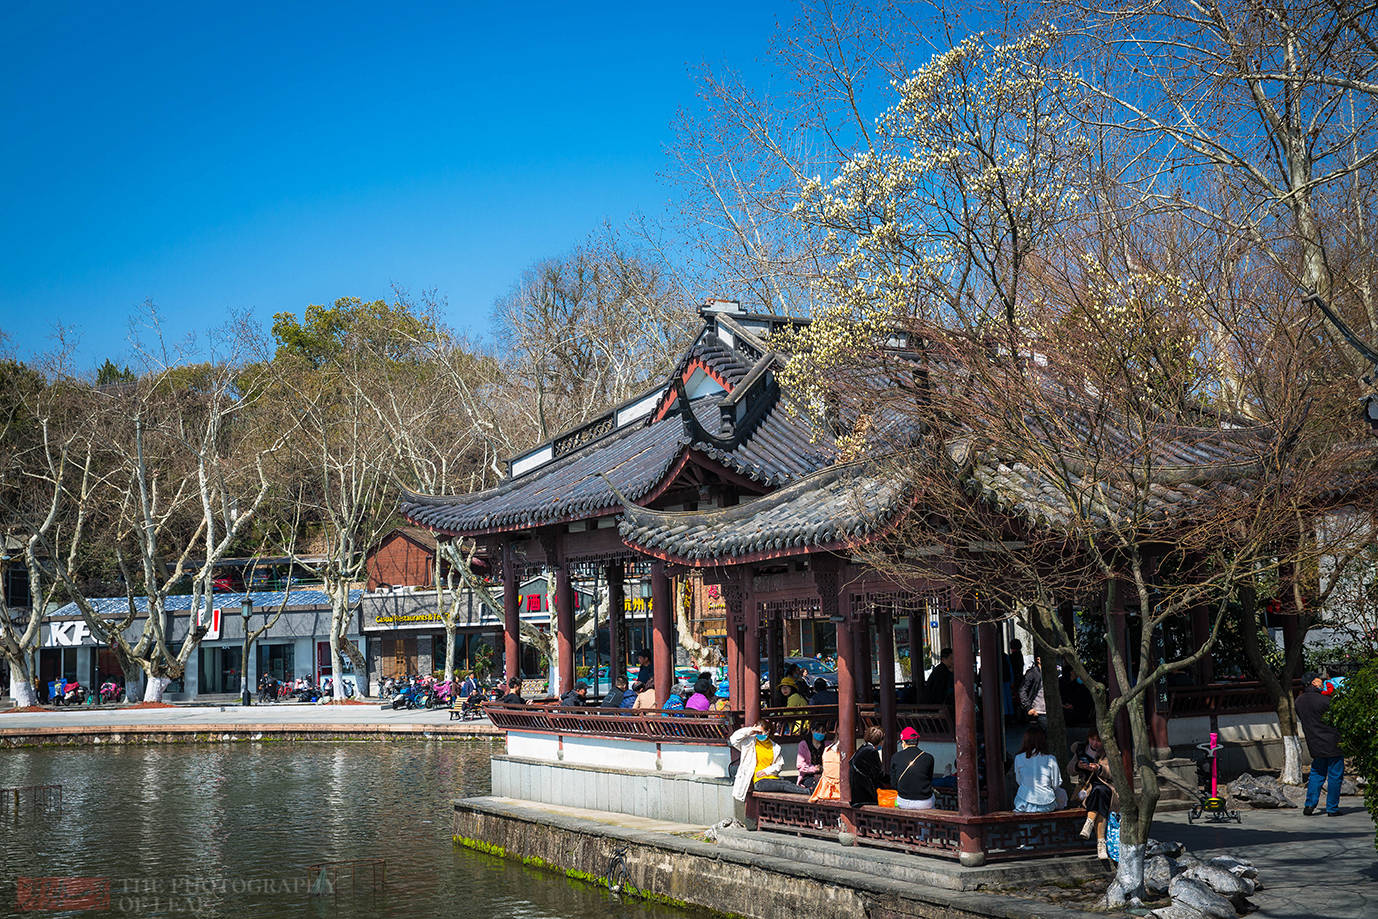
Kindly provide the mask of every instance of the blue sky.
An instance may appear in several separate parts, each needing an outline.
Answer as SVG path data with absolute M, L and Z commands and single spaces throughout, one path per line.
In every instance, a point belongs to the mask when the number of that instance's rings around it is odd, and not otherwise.
M 776 24 L 794 16 L 791 3 L 497 3 L 163 4 L 10 0 L 0 8 L 0 101 L 8 136 L 0 155 L 0 326 L 21 358 L 50 347 L 56 323 L 78 332 L 84 366 L 127 354 L 128 316 L 152 297 L 174 334 L 216 326 L 229 311 L 244 308 L 261 317 L 348 295 L 386 297 L 393 281 L 415 291 L 435 287 L 449 302 L 451 324 L 484 333 L 493 302 L 529 263 L 571 248 L 606 218 L 618 224 L 635 212 L 659 214 L 671 192 L 660 180 L 675 111 L 695 104 L 692 68 L 725 63 L 757 75 Z

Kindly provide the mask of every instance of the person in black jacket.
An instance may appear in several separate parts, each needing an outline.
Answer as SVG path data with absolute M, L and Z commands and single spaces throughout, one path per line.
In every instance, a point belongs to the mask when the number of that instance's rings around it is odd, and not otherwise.
M 587 698 L 588 686 L 586 682 L 582 681 L 577 681 L 571 690 L 567 692 L 561 697 L 560 702 L 561 706 L 582 706 L 586 704 Z
M 892 756 L 890 782 L 897 792 L 896 806 L 905 809 L 923 810 L 935 808 L 936 804 L 932 783 L 935 762 L 932 754 L 920 749 L 918 731 L 912 727 L 905 727 L 901 734 L 901 748 Z
M 925 702 L 932 705 L 952 705 L 955 697 L 954 686 L 954 677 L 952 669 L 953 653 L 952 649 L 946 647 L 941 649 L 939 662 L 930 673 L 925 684 Z
M 1303 677 L 1306 685 L 1302 694 L 1296 702 L 1296 709 L 1312 757 L 1306 797 L 1303 813 L 1308 816 L 1313 815 L 1318 804 L 1322 785 L 1327 785 L 1326 813 L 1331 816 L 1339 816 L 1339 800 L 1344 764 L 1339 745 L 1338 731 L 1324 720 L 1331 698 L 1321 692 L 1322 680 L 1320 673 L 1312 672 Z
M 527 702 L 521 694 L 522 682 L 519 677 L 513 677 L 508 684 L 509 691 L 499 701 L 505 704 L 519 704 L 523 705 Z
M 863 744 L 856 749 L 850 764 L 850 776 L 852 800 L 852 805 L 877 804 L 877 789 L 889 787 L 888 777 L 885 775 L 878 746 L 884 742 L 884 733 L 879 727 L 873 726 L 866 729 L 863 736 Z
M 651 653 L 647 650 L 643 649 L 638 652 L 637 657 L 639 666 L 636 678 L 631 685 L 632 690 L 638 693 L 653 684 L 654 673 Z

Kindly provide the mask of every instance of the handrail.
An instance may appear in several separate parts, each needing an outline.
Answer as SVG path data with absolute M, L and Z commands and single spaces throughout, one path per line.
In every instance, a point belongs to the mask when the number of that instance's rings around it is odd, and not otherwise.
M 645 741 L 699 744 L 718 744 L 726 742 L 734 727 L 735 719 L 732 712 L 702 712 L 687 710 L 669 712 L 649 710 L 603 709 L 598 707 L 530 705 L 493 703 L 483 706 L 493 725 L 504 730 L 562 735 L 596 736 Z

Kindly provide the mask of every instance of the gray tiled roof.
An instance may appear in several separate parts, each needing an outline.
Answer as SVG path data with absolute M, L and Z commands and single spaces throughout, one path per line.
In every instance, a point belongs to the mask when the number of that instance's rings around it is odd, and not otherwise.
M 904 490 L 887 470 L 860 464 L 844 464 L 821 470 L 775 492 L 732 507 L 703 512 L 661 512 L 629 506 L 619 529 L 626 543 L 636 549 L 668 560 L 702 566 L 754 555 L 782 556 L 843 547 L 862 541 L 893 520 L 904 504 Z
M 810 442 L 809 431 L 777 404 L 744 442 L 730 451 L 692 436 L 678 413 L 616 431 L 612 435 L 526 475 L 511 479 L 493 488 L 467 496 L 403 496 L 401 513 L 417 525 L 448 533 L 481 533 L 523 528 L 570 519 L 578 519 L 621 510 L 621 502 L 612 486 L 633 501 L 645 499 L 687 451 L 695 451 L 770 489 L 820 468 L 827 460 L 828 448 Z M 700 424 L 710 432 L 718 428 L 717 396 L 694 399 L 693 411 Z

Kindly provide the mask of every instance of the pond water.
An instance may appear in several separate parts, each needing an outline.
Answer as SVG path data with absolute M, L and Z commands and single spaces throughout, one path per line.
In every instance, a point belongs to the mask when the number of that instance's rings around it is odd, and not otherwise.
M 485 743 L 430 742 L 390 743 L 251 743 L 12 750 L 0 752 L 0 787 L 62 784 L 62 813 L 0 807 L 0 916 L 372 917 L 514 919 L 693 919 L 693 913 L 620 899 L 604 890 L 453 846 L 451 800 L 489 791 L 489 749 Z M 382 858 L 385 883 L 375 886 L 373 865 L 345 869 L 310 872 L 310 865 Z

